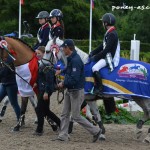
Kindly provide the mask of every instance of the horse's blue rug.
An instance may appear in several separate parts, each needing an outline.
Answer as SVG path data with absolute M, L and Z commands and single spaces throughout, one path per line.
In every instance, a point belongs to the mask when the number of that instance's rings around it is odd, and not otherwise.
M 128 60 L 123 58 L 121 58 L 120 61 L 119 66 L 114 69 L 114 71 L 110 72 L 109 73 L 109 69 L 106 67 L 102 69 L 101 69 L 100 73 L 102 78 L 103 86 L 103 90 L 104 94 L 115 96 L 119 96 L 125 98 L 129 98 L 129 99 L 133 98 L 130 96 L 136 96 L 144 98 L 150 98 L 150 65 L 147 63 L 139 61 Z M 85 87 L 85 93 L 91 93 L 94 85 L 94 79 L 92 76 L 92 66 L 96 63 L 92 62 L 85 65 L 85 74 L 86 78 Z
M 110 70 L 106 67 L 102 69 L 101 69 L 100 73 L 102 78 L 103 84 L 103 93 L 107 95 L 114 96 L 118 96 L 124 98 L 131 99 L 136 96 L 140 98 L 150 98 L 150 64 L 143 62 L 139 61 L 135 61 L 122 58 L 121 57 L 118 67 L 117 67 L 111 72 L 108 71 Z M 90 62 L 85 65 L 85 85 L 84 90 L 85 88 L 85 94 L 92 93 L 92 92 L 94 85 L 94 79 L 92 75 L 92 66 L 96 63 L 94 62 Z M 60 69 L 64 69 L 64 65 L 59 61 L 55 66 L 57 68 L 59 65 Z

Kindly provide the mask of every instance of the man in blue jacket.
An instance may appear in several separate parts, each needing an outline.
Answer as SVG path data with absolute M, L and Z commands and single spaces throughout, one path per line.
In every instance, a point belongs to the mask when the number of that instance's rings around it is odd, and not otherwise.
M 84 73 L 84 65 L 80 57 L 76 52 L 74 43 L 72 39 L 66 39 L 62 45 L 64 53 L 67 57 L 67 66 L 65 70 L 61 71 L 56 71 L 56 75 L 60 74 L 62 71 L 65 75 L 64 81 L 59 83 L 58 86 L 59 88 L 63 88 L 65 87 L 67 89 L 65 95 L 64 105 L 61 117 L 61 123 L 59 135 L 57 139 L 55 140 L 64 141 L 68 141 L 69 137 L 68 132 L 69 122 L 70 114 L 71 112 L 73 120 L 80 124 L 82 126 L 87 130 L 93 135 L 93 142 L 96 142 L 99 137 L 101 133 L 101 129 L 100 129 L 92 124 L 86 119 L 80 115 L 80 110 L 82 102 L 83 104 L 84 98 L 84 80 L 85 82 Z

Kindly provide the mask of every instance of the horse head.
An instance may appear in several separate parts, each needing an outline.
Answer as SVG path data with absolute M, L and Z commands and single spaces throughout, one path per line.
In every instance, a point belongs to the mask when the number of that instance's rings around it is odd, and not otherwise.
M 0 58 L 3 60 L 7 58 L 9 55 L 12 59 L 13 58 L 15 66 L 23 65 L 23 64 L 27 63 L 33 58 L 34 54 L 34 52 L 30 46 L 29 46 L 24 42 L 17 38 L 11 37 L 1 37 L 0 40 Z
M 67 61 L 65 56 L 63 52 L 60 47 L 60 45 L 64 42 L 58 38 L 57 37 L 55 44 L 54 44 L 53 40 L 50 40 L 47 44 L 45 48 L 45 52 L 43 58 L 43 60 L 42 60 L 44 64 L 48 65 L 52 65 L 57 64 L 58 60 L 62 60 L 62 61 L 66 66 Z

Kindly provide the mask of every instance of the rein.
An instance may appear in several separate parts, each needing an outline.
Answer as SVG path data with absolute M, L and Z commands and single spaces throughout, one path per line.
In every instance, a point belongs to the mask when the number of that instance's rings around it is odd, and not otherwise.
M 57 94 L 57 98 L 58 104 L 61 104 L 64 99 L 64 90 L 66 89 L 62 88 L 64 89 L 57 88 L 57 92 L 58 90 Z M 56 76 L 56 84 L 59 84 L 60 82 L 59 78 L 60 80 L 59 76 L 60 75 Z M 60 99 L 59 100 L 60 92 L 62 94 L 62 98 Z
M 14 70 L 6 63 L 1 59 L 0 61 L 2 65 L 6 66 L 8 68 L 18 76 L 24 81 L 32 87 L 29 82 L 22 77 L 17 73 L 16 72 L 15 70 Z

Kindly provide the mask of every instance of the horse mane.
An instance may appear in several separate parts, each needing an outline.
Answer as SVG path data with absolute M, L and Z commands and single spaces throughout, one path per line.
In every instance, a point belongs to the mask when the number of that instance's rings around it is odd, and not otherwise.
M 20 39 L 16 37 L 10 36 L 6 36 L 4 37 L 8 37 L 16 40 L 22 43 L 28 47 L 34 52 L 35 52 L 32 47 L 21 39 Z

